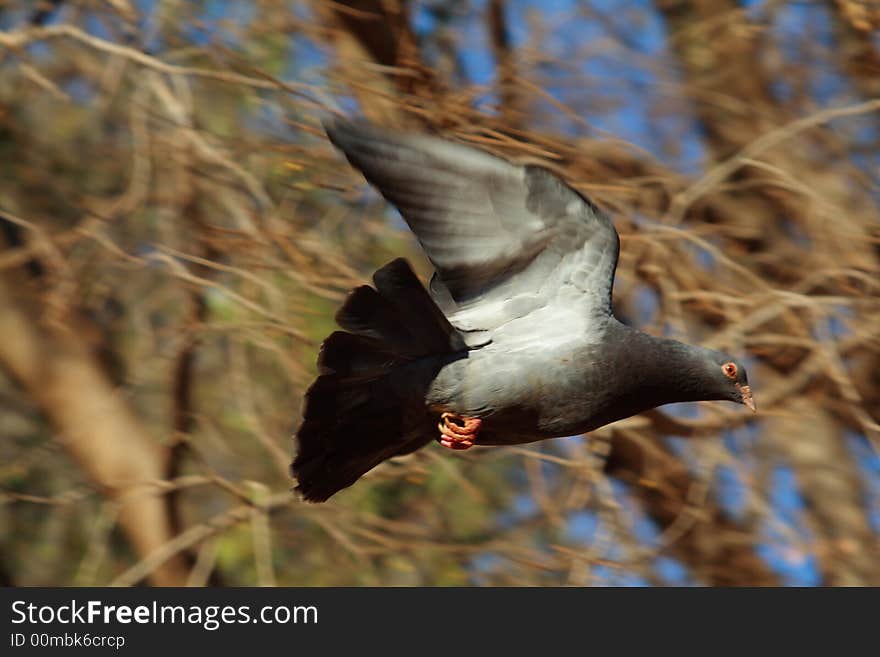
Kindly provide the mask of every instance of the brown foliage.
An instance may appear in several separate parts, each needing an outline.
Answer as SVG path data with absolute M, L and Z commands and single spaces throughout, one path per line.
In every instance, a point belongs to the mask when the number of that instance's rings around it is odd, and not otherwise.
M 780 575 L 756 549 L 770 543 L 794 561 L 815 557 L 823 584 L 880 584 L 877 534 L 870 524 L 871 491 L 850 444 L 853 436 L 880 450 L 880 231 L 877 226 L 877 175 L 858 166 L 850 122 L 880 123 L 874 64 L 878 56 L 850 2 L 829 3 L 842 49 L 815 51 L 817 60 L 838 61 L 856 98 L 820 107 L 805 93 L 782 102 L 773 87 L 780 76 L 806 88 L 813 69 L 783 62 L 768 15 L 757 19 L 727 0 L 655 3 L 668 31 L 668 58 L 650 62 L 615 29 L 615 21 L 585 4 L 578 20 L 606 21 L 607 37 L 553 63 L 545 52 L 550 17 L 529 17 L 529 41 L 517 44 L 508 30 L 514 3 L 490 1 L 484 23 L 487 47 L 496 56 L 498 109 L 481 99 L 487 90 L 463 82 L 453 62 L 469 47 L 448 24 L 434 27 L 434 50 L 412 31 L 408 3 L 365 0 L 285 6 L 259 1 L 250 20 L 215 24 L 206 41 L 195 38 L 196 10 L 176 5 L 147 24 L 130 3 L 52 3 L 0 35 L 3 62 L 0 80 L 0 227 L 0 432 L 4 436 L 0 488 L 0 572 L 20 584 L 208 584 L 577 584 L 626 581 L 627 574 L 662 584 L 656 557 L 674 555 L 696 583 L 730 585 L 780 584 Z M 364 115 L 387 124 L 440 132 L 514 159 L 544 163 L 612 212 L 623 243 L 615 297 L 618 313 L 654 331 L 747 355 L 760 415 L 704 404 L 693 418 L 657 411 L 607 426 L 588 438 L 452 455 L 430 448 L 384 465 L 326 506 L 301 505 L 291 494 L 287 469 L 302 392 L 312 377 L 315 351 L 346 291 L 395 254 L 420 258 L 411 238 L 386 219 L 384 203 L 361 199 L 362 182 L 323 140 L 318 119 L 352 97 Z M 687 175 L 674 166 L 675 144 L 664 159 L 593 129 L 586 117 L 624 94 L 574 65 L 602 57 L 619 58 L 653 73 L 666 98 L 647 114 L 699 126 L 705 156 L 700 170 Z M 781 517 L 773 502 L 774 471 L 791 469 L 803 504 L 796 523 Z M 289 51 L 305 44 L 325 49 L 319 75 L 298 61 L 288 68 Z M 722 470 L 741 481 L 740 511 L 734 514 L 718 493 Z M 565 84 L 594 94 L 550 93 L 549 65 L 563 72 Z M 587 513 L 599 526 L 587 539 L 571 535 L 572 522 Z M 639 538 L 635 526 L 646 517 L 659 532 L 654 539 Z M 469 3 L 449 3 L 452 16 Z M 646 313 L 645 295 L 658 304 Z

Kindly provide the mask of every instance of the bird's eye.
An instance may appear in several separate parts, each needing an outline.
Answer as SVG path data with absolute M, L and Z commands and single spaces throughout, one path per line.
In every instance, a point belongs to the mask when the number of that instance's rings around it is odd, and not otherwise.
M 736 379 L 737 375 L 737 367 L 733 362 L 728 362 L 722 366 L 722 370 L 727 377 L 731 379 Z

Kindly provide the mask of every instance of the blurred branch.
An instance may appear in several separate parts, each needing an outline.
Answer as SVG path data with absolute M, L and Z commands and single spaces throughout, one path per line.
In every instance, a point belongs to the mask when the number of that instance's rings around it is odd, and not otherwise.
M 168 564 L 179 560 L 185 551 L 200 544 L 207 539 L 236 525 L 252 519 L 255 508 L 250 504 L 244 504 L 235 507 L 212 518 L 210 522 L 198 524 L 190 527 L 182 533 L 158 546 L 139 562 L 111 581 L 110 586 L 131 586 L 151 575 L 163 571 Z M 268 496 L 258 507 L 266 512 L 294 503 L 294 499 L 289 491 L 282 491 Z
M 868 3 L 858 3 L 847 0 L 838 0 L 834 4 L 834 23 L 836 43 L 835 53 L 842 69 L 848 73 L 848 78 L 864 100 L 880 97 L 880 47 L 872 37 L 880 27 L 880 6 L 869 7 Z M 880 115 L 874 121 L 875 129 L 880 129 Z
M 38 0 L 37 5 L 32 14 L 30 20 L 31 25 L 39 26 L 43 25 L 62 4 L 64 0 Z
M 628 482 L 650 516 L 664 530 L 674 530 L 673 538 L 664 540 L 665 547 L 692 568 L 695 575 L 704 583 L 715 586 L 765 586 L 777 584 L 778 580 L 756 553 L 752 528 L 734 522 L 712 501 L 703 496 L 696 505 L 693 492 L 698 490 L 698 482 L 692 478 L 686 466 L 656 442 L 634 432 L 612 428 L 611 448 L 606 461 L 605 472 Z
M 14 52 L 36 41 L 65 37 L 71 39 L 103 53 L 126 59 L 161 74 L 187 76 L 217 81 L 232 85 L 256 89 L 281 90 L 313 100 L 309 92 L 320 98 L 323 94 L 310 85 L 293 82 L 280 82 L 268 76 L 256 77 L 229 71 L 179 65 L 168 63 L 135 48 L 103 39 L 90 34 L 75 25 L 67 24 L 59 24 L 40 27 L 25 28 L 9 32 L 0 32 L 0 46 Z
M 314 2 L 315 11 L 321 16 L 328 27 L 327 36 L 333 43 L 338 56 L 338 65 L 347 79 L 359 81 L 352 89 L 356 95 L 364 115 L 375 121 L 388 123 L 399 115 L 396 104 L 397 88 L 407 93 L 430 87 L 434 80 L 429 68 L 422 65 L 408 21 L 408 4 L 406 0 L 339 0 L 334 2 Z
M 823 110 L 812 115 L 798 119 L 763 134 L 724 161 L 712 168 L 703 176 L 674 198 L 671 213 L 680 219 L 691 204 L 738 170 L 768 150 L 803 131 L 839 118 L 861 115 L 880 111 L 880 98 L 855 105 Z
M 880 586 L 880 566 L 876 557 L 877 541 L 863 512 L 863 490 L 860 473 L 847 449 L 838 425 L 830 414 L 802 399 L 793 399 L 785 414 L 770 419 L 768 433 L 772 438 L 772 453 L 795 469 L 812 521 L 813 540 L 818 543 L 817 554 L 825 586 Z
M 5 337 L 0 343 L 0 362 L 22 385 L 60 432 L 64 445 L 103 492 L 120 504 L 119 522 L 137 555 L 146 555 L 171 539 L 171 525 L 162 496 L 142 489 L 145 483 L 164 478 L 167 451 L 155 443 L 111 384 L 91 354 L 81 343 L 72 327 L 54 328 L 40 325 L 28 315 L 4 283 L 0 280 L 0 333 Z M 149 575 L 155 585 L 179 585 L 186 581 L 186 569 L 179 557 L 167 561 Z
M 522 98 L 516 87 L 517 79 L 516 63 L 514 50 L 507 24 L 506 15 L 506 2 L 502 0 L 490 0 L 487 10 L 488 27 L 496 65 L 495 84 L 499 91 L 501 112 L 505 119 L 505 123 L 516 128 L 521 119 L 522 107 Z

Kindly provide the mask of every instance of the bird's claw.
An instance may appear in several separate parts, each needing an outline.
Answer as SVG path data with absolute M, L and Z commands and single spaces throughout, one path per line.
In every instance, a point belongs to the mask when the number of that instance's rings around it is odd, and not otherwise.
M 443 413 L 438 426 L 441 436 L 437 439 L 441 445 L 450 449 L 459 450 L 464 450 L 472 447 L 482 423 L 481 419 L 464 417 L 451 413 Z

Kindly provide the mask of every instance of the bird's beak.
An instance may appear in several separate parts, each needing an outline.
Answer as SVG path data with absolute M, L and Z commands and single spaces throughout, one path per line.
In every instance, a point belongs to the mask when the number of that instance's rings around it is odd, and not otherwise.
M 754 400 L 749 386 L 742 386 L 737 383 L 736 385 L 740 392 L 742 397 L 742 403 L 748 407 L 755 414 L 757 411 L 756 405 Z

